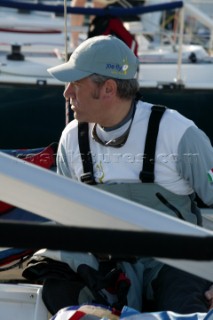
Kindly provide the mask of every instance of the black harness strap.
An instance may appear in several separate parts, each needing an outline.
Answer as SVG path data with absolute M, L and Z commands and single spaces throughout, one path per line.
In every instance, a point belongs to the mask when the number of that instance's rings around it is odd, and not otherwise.
M 140 173 L 139 177 L 142 182 L 147 182 L 149 183 L 154 182 L 154 163 L 156 143 L 158 134 L 160 121 L 162 116 L 167 107 L 158 105 L 157 106 L 153 106 L 148 125 L 144 152 L 145 158 L 144 158 L 142 171 Z M 92 157 L 91 154 L 89 142 L 88 123 L 78 123 L 78 135 L 79 147 L 82 160 L 84 174 L 81 175 L 81 181 L 85 183 L 93 185 L 96 184 L 94 177 Z
M 92 156 L 91 154 L 89 140 L 89 128 L 88 123 L 84 122 L 82 123 L 78 123 L 78 138 L 79 146 L 82 162 L 84 172 L 81 176 L 81 181 L 87 184 L 94 185 L 96 184 L 94 177 L 93 166 Z
M 158 134 L 160 121 L 167 107 L 159 105 L 153 105 L 152 108 L 151 114 L 149 120 L 148 126 L 144 151 L 144 155 L 143 166 L 142 170 L 140 173 L 139 177 L 142 182 L 147 183 L 153 183 L 154 181 L 154 167 L 156 143 Z

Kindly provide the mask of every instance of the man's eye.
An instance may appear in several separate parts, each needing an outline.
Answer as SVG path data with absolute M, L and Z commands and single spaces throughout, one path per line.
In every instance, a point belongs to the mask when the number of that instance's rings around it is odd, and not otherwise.
M 74 82 L 73 85 L 75 87 L 79 87 L 79 83 L 78 82 Z

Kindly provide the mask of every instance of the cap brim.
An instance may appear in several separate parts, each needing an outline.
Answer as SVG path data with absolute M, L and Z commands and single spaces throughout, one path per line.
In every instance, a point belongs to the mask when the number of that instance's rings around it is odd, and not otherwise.
M 72 66 L 69 62 L 62 64 L 55 67 L 48 68 L 47 71 L 54 77 L 60 81 L 65 82 L 70 82 L 77 81 L 84 78 L 89 76 L 90 74 L 91 76 L 91 72 L 87 72 L 76 69 L 76 66 Z

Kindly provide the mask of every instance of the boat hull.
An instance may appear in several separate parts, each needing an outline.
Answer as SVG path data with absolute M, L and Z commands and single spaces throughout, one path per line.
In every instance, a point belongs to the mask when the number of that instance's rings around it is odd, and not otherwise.
M 53 142 L 58 142 L 62 131 L 65 126 L 65 102 L 63 97 L 64 85 L 48 85 L 44 86 L 26 85 L 6 85 L 0 84 L 0 117 L 1 121 L 0 132 L 0 148 L 6 149 L 11 148 L 34 148 L 48 145 Z M 213 129 L 212 125 L 213 105 L 213 89 L 189 89 L 167 85 L 161 88 L 146 88 L 141 87 L 142 99 L 145 101 L 156 104 L 162 104 L 177 110 L 187 117 L 193 120 L 199 128 L 201 128 L 209 137 L 213 144 Z M 70 119 L 72 119 L 71 109 L 70 111 Z
M 1 121 L 0 130 L 0 148 L 6 149 L 11 148 L 31 148 L 45 146 L 51 143 L 59 140 L 61 132 L 65 126 L 65 101 L 63 97 L 64 86 L 59 86 L 19 85 L 0 84 L 0 117 Z

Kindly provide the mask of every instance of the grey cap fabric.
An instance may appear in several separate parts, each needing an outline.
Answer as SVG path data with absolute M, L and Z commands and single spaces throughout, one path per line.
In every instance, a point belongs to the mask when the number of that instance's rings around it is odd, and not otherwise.
M 71 82 L 80 80 L 94 73 L 112 78 L 121 79 L 132 79 L 135 77 L 138 67 L 139 61 L 131 49 L 121 40 L 113 36 L 101 36 L 103 35 L 89 38 L 80 44 L 73 52 L 68 62 L 48 69 L 49 73 L 62 82 Z

